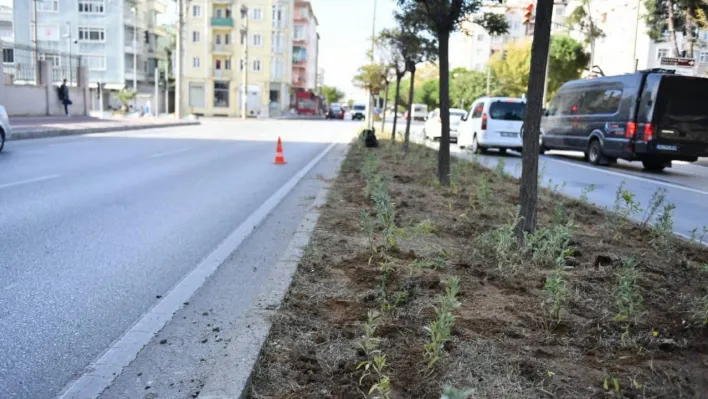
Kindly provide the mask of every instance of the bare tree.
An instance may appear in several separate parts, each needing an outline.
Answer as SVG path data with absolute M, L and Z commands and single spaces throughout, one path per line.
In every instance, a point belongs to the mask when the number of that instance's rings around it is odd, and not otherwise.
M 451 33 L 460 29 L 461 23 L 480 11 L 484 2 L 483 0 L 397 0 L 401 10 L 398 19 L 406 25 L 427 31 L 431 35 L 436 38 L 438 45 L 438 59 L 440 70 L 439 76 L 440 86 L 440 96 L 441 134 L 438 164 L 438 178 L 441 184 L 447 186 L 450 178 L 450 109 L 449 86 L 449 40 Z M 504 17 L 497 14 L 485 13 L 472 21 L 482 26 L 489 32 L 493 34 L 502 34 L 508 32 L 508 23 Z
M 400 94 L 400 83 L 406 72 L 406 68 L 405 61 L 403 56 L 405 49 L 402 42 L 403 38 L 401 31 L 399 29 L 387 30 L 381 32 L 378 39 L 378 44 L 382 54 L 382 58 L 387 60 L 387 63 L 393 73 L 393 79 L 395 79 L 394 115 L 391 142 L 395 143 L 397 124 L 398 110 Z M 386 90 L 386 99 L 388 99 L 388 90 Z
M 522 162 L 522 172 L 520 188 L 520 221 L 517 227 L 517 237 L 523 241 L 525 232 L 533 232 L 536 227 L 538 179 L 539 145 L 540 122 L 543 108 L 542 100 L 544 89 L 546 66 L 549 52 L 553 6 L 553 0 L 538 0 L 531 53 L 531 60 L 528 89 L 527 106 L 524 122 Z

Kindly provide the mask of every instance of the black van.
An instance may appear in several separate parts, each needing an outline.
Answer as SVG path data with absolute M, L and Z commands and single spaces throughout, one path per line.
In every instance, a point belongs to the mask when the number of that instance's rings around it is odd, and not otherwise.
M 594 164 L 606 164 L 615 162 L 618 158 L 630 161 L 642 161 L 646 170 L 659 171 L 671 166 L 671 160 L 695 161 L 700 157 L 708 157 L 708 79 L 677 75 L 673 71 L 656 69 L 630 74 L 572 81 L 566 83 L 561 87 L 544 113 L 541 124 L 541 151 L 553 149 L 583 151 L 587 160 Z

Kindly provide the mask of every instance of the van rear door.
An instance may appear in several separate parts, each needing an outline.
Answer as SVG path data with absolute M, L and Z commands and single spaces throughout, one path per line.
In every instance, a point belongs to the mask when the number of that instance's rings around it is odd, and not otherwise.
M 659 152 L 674 153 L 682 155 L 691 155 L 700 156 L 708 153 L 708 79 L 674 75 L 663 75 L 661 79 L 654 109 L 651 120 L 652 126 L 637 132 L 639 137 L 646 140 L 646 135 L 651 135 L 657 146 L 653 148 Z

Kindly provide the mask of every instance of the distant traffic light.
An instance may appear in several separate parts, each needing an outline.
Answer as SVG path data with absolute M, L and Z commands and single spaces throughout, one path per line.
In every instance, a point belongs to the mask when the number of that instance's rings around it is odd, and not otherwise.
M 524 25 L 529 25 L 531 22 L 533 18 L 533 10 L 534 6 L 533 3 L 529 3 L 524 7 L 523 22 Z

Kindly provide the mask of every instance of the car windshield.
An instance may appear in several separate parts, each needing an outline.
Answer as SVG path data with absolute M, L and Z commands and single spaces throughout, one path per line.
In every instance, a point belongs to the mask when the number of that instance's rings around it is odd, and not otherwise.
M 491 104 L 489 114 L 490 112 L 490 118 L 495 120 L 518 121 L 523 121 L 524 117 L 526 104 L 522 102 L 500 101 L 496 101 Z
M 365 110 L 365 106 L 363 105 L 354 105 L 353 109 L 356 111 L 361 111 Z

